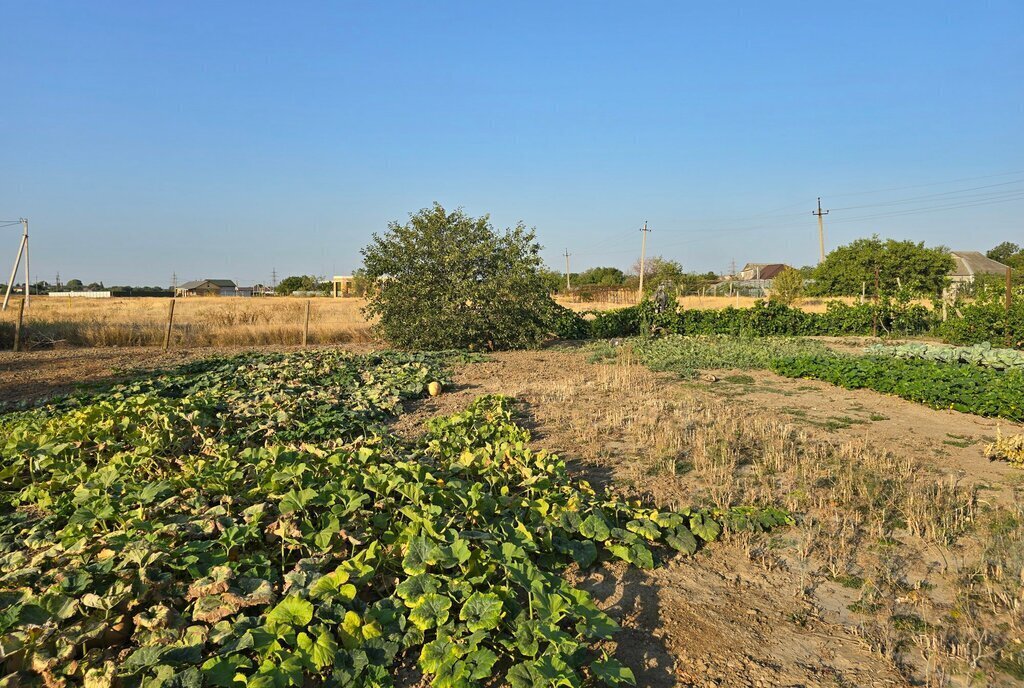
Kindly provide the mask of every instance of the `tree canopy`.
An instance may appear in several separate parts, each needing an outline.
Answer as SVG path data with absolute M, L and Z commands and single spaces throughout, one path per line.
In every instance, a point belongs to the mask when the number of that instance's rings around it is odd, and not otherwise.
M 911 293 L 939 296 L 948 282 L 948 275 L 956 265 L 945 247 L 925 247 L 923 242 L 884 240 L 874 236 L 869 239 L 859 239 L 832 251 L 813 273 L 813 283 L 807 291 L 812 294 L 836 296 L 860 294 L 865 284 L 868 292 L 873 293 L 877 268 L 879 281 L 879 291 L 883 294 L 893 294 L 901 288 Z
M 366 276 L 375 284 L 364 312 L 376 321 L 377 330 L 394 345 L 423 349 L 465 348 L 473 345 L 492 349 L 537 346 L 549 333 L 560 308 L 552 301 L 541 273 L 542 263 L 534 232 L 521 223 L 499 232 L 491 224 L 488 216 L 472 218 L 459 209 L 449 212 L 437 203 L 410 216 L 408 223 L 392 222 L 383 234 L 374 233 L 371 243 L 362 249 Z
M 625 282 L 625 274 L 621 269 L 613 267 L 592 267 L 573 277 L 573 284 L 580 286 L 585 286 L 590 285 L 610 287 L 619 286 Z
M 327 292 L 330 284 L 312 275 L 301 275 L 299 276 L 290 276 L 283 279 L 275 286 L 275 293 L 282 295 L 288 295 L 294 292 Z
M 1024 250 L 1018 244 L 1010 242 L 1003 242 L 991 249 L 986 253 L 987 257 L 1010 267 L 1015 271 L 1024 271 Z

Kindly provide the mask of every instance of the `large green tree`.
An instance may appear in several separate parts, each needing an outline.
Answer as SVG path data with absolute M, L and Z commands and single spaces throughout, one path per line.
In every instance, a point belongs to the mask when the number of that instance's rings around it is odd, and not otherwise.
M 625 279 L 625 275 L 622 270 L 614 267 L 592 267 L 573 277 L 573 284 L 581 286 L 591 285 L 611 287 L 623 285 Z
M 375 283 L 364 312 L 375 321 L 379 332 L 395 346 L 424 349 L 464 348 L 474 345 L 489 348 L 519 348 L 537 345 L 547 337 L 559 307 L 552 300 L 541 274 L 542 262 L 534 232 L 521 224 L 498 232 L 486 217 L 472 218 L 459 209 L 449 213 L 438 203 L 411 215 L 407 223 L 392 222 L 383 234 L 374 233 L 371 243 L 362 249 L 366 276 Z
M 813 273 L 813 283 L 808 290 L 811 294 L 836 296 L 860 294 L 865 284 L 869 294 L 873 294 L 877 268 L 879 289 L 882 294 L 893 294 L 901 287 L 911 293 L 938 297 L 948 282 L 948 275 L 956 265 L 945 247 L 925 247 L 923 242 L 883 240 L 874 235 L 871 239 L 859 239 L 832 251 Z
M 288 295 L 294 292 L 321 292 L 326 293 L 330 287 L 330 283 L 320 279 L 312 275 L 302 275 L 298 276 L 290 276 L 283 279 L 276 285 L 275 292 L 280 295 Z
M 1024 271 L 1024 250 L 1018 244 L 1010 242 L 1003 242 L 991 249 L 986 253 L 987 257 L 1010 267 L 1015 271 Z

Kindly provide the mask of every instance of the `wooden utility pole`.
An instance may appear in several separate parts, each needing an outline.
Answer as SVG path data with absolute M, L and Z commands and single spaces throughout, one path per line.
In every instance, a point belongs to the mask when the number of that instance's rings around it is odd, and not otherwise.
M 28 254 L 28 220 L 25 218 L 21 218 L 17 221 L 23 225 L 23 233 L 17 254 L 12 269 L 10 279 L 8 283 L 1 310 L 7 309 L 21 259 L 24 253 L 25 259 L 25 296 L 27 302 L 30 289 L 30 276 Z
M 566 248 L 564 255 L 566 260 L 566 268 L 565 272 L 566 280 L 566 290 L 567 292 L 571 291 L 570 276 L 569 258 L 571 254 L 570 254 Z
M 819 262 L 823 262 L 825 259 L 825 248 L 823 222 L 823 216 L 828 214 L 829 210 L 822 211 L 820 197 L 817 198 L 817 211 L 812 211 L 812 214 L 818 216 L 819 234 L 819 239 L 820 257 Z
M 176 299 L 172 297 L 169 303 L 169 309 L 167 325 L 165 332 L 165 335 L 163 343 L 163 349 L 166 350 L 169 348 L 171 337 L 175 304 Z
M 23 319 L 24 311 L 27 299 L 27 296 L 20 301 L 18 315 L 15 327 L 13 346 L 13 351 L 17 353 L 20 349 L 21 334 L 23 323 Z
M 642 247 L 640 261 L 639 290 L 639 298 L 642 299 L 643 295 L 645 268 L 645 261 L 646 239 L 647 235 L 651 230 L 647 227 L 647 222 L 646 220 L 642 229 L 641 227 L 642 237 Z

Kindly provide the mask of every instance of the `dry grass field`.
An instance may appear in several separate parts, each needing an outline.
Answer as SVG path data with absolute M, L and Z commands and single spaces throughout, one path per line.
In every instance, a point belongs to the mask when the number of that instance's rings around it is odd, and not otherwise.
M 25 340 L 30 347 L 67 346 L 158 346 L 162 344 L 168 318 L 169 298 L 70 299 L 39 297 L 32 300 L 25 314 Z M 193 298 L 176 300 L 171 345 L 175 347 L 293 345 L 300 343 L 304 324 L 306 298 L 275 297 L 271 298 Z M 370 327 L 360 311 L 365 302 L 361 299 L 310 298 L 309 344 L 363 343 L 372 340 Z M 0 314 L 0 345 L 10 348 L 17 307 Z

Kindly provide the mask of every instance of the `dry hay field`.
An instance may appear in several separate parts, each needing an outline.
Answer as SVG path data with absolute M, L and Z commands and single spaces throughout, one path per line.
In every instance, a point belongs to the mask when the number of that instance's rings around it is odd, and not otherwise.
M 301 342 L 307 299 L 310 304 L 309 340 L 310 344 L 367 342 L 371 340 L 370 328 L 360 311 L 365 302 L 361 299 L 302 298 L 282 297 L 262 298 L 194 297 L 175 300 L 171 345 L 176 348 L 284 345 L 295 345 Z M 31 347 L 42 348 L 56 346 L 162 346 L 166 329 L 170 299 L 141 297 L 101 299 L 38 297 L 32 299 L 25 313 L 25 340 Z M 0 314 L 0 338 L 8 349 L 18 308 L 14 307 Z
M 483 394 L 505 394 L 521 400 L 520 414 L 536 445 L 565 457 L 572 473 L 619 495 L 677 508 L 692 505 L 776 504 L 795 514 L 796 524 L 770 533 L 734 532 L 698 551 L 648 571 L 613 562 L 567 574 L 623 626 L 621 633 L 601 646 L 634 671 L 637 686 L 732 686 L 744 688 L 779 686 L 1014 686 L 1024 679 L 1024 664 L 1000 652 L 1024 650 L 1024 483 L 1020 469 L 985 459 L 980 448 L 998 432 L 1020 433 L 1021 425 L 923 406 L 865 390 L 846 390 L 819 382 L 783 378 L 766 371 L 715 371 L 715 379 L 683 379 L 638 365 L 627 346 L 613 358 L 595 359 L 588 348 L 561 346 L 537 351 L 497 353 L 453 368 L 453 383 L 442 396 L 412 401 L 393 427 L 401 436 L 418 437 L 428 419 L 462 410 Z M 36 399 L 66 390 L 72 381 L 110 380 L 193 358 L 204 352 L 124 349 L 112 360 L 109 348 L 0 355 L 0 370 L 19 363 L 50 384 L 16 387 L 0 374 L 0 398 Z

